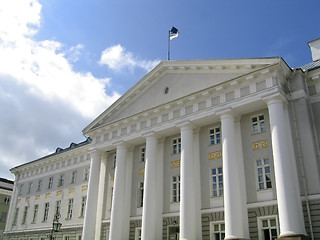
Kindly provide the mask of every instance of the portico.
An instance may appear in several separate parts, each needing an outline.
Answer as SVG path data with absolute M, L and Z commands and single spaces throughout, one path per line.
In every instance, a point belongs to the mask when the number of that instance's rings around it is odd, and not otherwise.
M 253 74 L 243 73 L 229 81 L 218 81 L 216 85 L 196 91 L 189 89 L 190 93 L 181 97 L 168 96 L 169 100 L 165 100 L 167 91 L 155 107 L 149 107 L 147 102 L 143 106 L 130 104 L 130 101 L 142 104 L 144 98 L 131 95 L 142 91 L 144 97 L 155 90 L 151 86 L 163 83 L 158 78 L 166 79 L 166 73 L 171 74 L 177 71 L 184 76 L 185 67 L 163 67 L 150 74 L 131 91 L 88 127 L 85 132 L 94 139 L 92 161 L 89 189 L 100 183 L 97 179 L 106 173 L 99 173 L 107 164 L 101 161 L 101 153 L 116 150 L 116 165 L 114 175 L 112 202 L 109 224 L 109 239 L 129 239 L 130 222 L 135 221 L 142 239 L 164 239 L 164 218 L 179 216 L 179 233 L 180 239 L 203 239 L 203 213 L 224 212 L 223 223 L 225 230 L 219 229 L 219 234 L 223 233 L 226 239 L 250 239 L 248 209 L 250 201 L 256 201 L 258 193 L 249 195 L 248 201 L 248 188 L 258 188 L 262 192 L 260 181 L 269 181 L 269 166 L 264 167 L 263 178 L 257 172 L 256 159 L 247 160 L 251 153 L 269 160 L 276 182 L 272 182 L 272 187 L 277 194 L 276 200 L 272 194 L 264 194 L 265 202 L 277 200 L 280 226 L 279 233 L 280 237 L 297 236 L 306 235 L 302 211 L 298 181 L 292 142 L 288 141 L 290 129 L 285 125 L 285 112 L 282 105 L 288 101 L 277 84 L 283 80 L 275 69 L 283 66 L 270 63 L 270 67 L 266 70 L 267 63 Z M 250 139 L 245 139 L 242 133 L 247 130 L 243 125 L 242 116 L 254 114 L 260 111 L 268 112 L 270 119 L 270 132 L 266 131 L 262 135 L 250 134 Z M 208 148 L 217 148 L 217 157 L 210 159 L 209 154 L 202 151 L 210 142 L 201 129 L 205 129 L 213 125 L 221 126 L 222 141 L 216 146 Z M 208 196 L 218 203 L 220 200 L 213 194 L 216 176 L 208 174 L 211 169 L 222 167 L 223 183 L 223 205 L 210 209 Z M 134 215 L 139 212 L 136 202 L 138 180 L 143 173 L 143 205 L 141 215 Z M 268 147 L 245 149 L 243 142 L 266 137 L 273 140 L 258 139 L 269 143 Z M 84 224 L 84 236 L 99 236 L 99 228 L 93 224 Z M 178 152 L 172 152 L 172 136 L 179 136 Z M 138 160 L 140 146 L 145 146 L 145 163 Z M 210 68 L 191 68 L 195 74 L 207 73 Z M 97 199 L 88 199 L 87 209 L 94 209 Z M 250 179 L 258 182 L 256 187 L 247 180 L 249 173 L 254 175 Z M 229 66 L 224 68 L 213 68 L 220 75 L 225 68 L 237 70 Z M 248 62 L 238 66 L 239 72 L 246 70 Z M 129 115 L 116 115 L 122 107 Z M 139 113 L 131 115 L 132 108 L 141 109 Z M 179 181 L 173 183 L 171 179 L 179 175 Z M 210 184 L 204 183 L 204 178 L 211 178 Z M 172 195 L 174 190 L 178 200 L 173 200 Z M 92 223 L 89 213 L 85 221 Z M 103 220 L 105 213 L 101 220 L 97 221 L 98 226 Z M 204 81 L 209 84 L 206 74 Z M 269 185 L 264 188 L 270 192 Z M 165 85 L 171 85 L 163 80 Z M 286 149 L 285 153 L 279 149 Z

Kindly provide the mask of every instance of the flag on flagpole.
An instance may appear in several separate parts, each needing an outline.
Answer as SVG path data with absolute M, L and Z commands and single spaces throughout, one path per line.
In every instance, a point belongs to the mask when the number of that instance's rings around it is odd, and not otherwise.
M 179 32 L 177 28 L 174 27 L 173 26 L 169 32 L 169 36 L 170 40 L 171 40 L 179 36 Z

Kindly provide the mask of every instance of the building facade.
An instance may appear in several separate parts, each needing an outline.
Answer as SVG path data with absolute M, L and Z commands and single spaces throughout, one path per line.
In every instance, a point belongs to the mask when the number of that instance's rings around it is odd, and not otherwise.
M 54 214 L 58 212 L 61 216 L 62 230 L 56 234 L 57 239 L 70 240 L 110 239 L 114 240 L 161 239 L 272 239 L 276 238 L 301 239 L 320 239 L 320 162 L 319 158 L 320 116 L 320 69 L 315 58 L 313 63 L 297 69 L 290 68 L 282 58 L 174 61 L 161 62 L 118 100 L 83 130 L 84 135 L 91 137 L 84 143 L 70 145 L 68 149 L 58 149 L 54 154 L 12 169 L 16 179 L 6 232 L 7 239 L 45 239 L 50 232 Z M 309 43 L 317 49 L 318 41 Z
M 11 194 L 12 196 L 14 182 L 10 180 L 2 178 L 0 178 L 0 239 L 3 239 L 3 231 L 4 233 L 7 217 L 7 215 L 9 210 L 9 206 L 11 199 Z

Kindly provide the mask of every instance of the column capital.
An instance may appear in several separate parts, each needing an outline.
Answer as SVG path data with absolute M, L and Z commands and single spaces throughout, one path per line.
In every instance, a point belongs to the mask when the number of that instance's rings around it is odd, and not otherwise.
M 118 148 L 121 149 L 126 149 L 131 146 L 131 145 L 127 143 L 124 141 L 116 141 L 118 142 L 113 142 L 113 146 L 115 146 L 118 150 Z
M 141 134 L 141 136 L 147 139 L 149 138 L 158 139 L 159 137 L 159 135 L 153 131 L 149 131 L 151 132 L 146 132 Z
M 103 152 L 102 151 L 98 149 L 93 148 L 89 150 L 89 152 L 90 156 L 95 157 L 101 156 Z
M 181 129 L 182 130 L 188 129 L 192 129 L 196 126 L 189 120 L 185 121 L 182 121 L 177 123 L 176 126 L 177 127 Z
M 267 106 L 269 106 L 276 103 L 283 103 L 287 102 L 287 100 L 282 94 L 278 93 L 271 95 L 263 98 L 262 100 L 266 102 Z
M 231 118 L 235 118 L 239 115 L 231 108 L 226 108 L 228 109 L 224 109 L 216 113 L 219 117 L 220 115 L 221 121 L 222 119 Z

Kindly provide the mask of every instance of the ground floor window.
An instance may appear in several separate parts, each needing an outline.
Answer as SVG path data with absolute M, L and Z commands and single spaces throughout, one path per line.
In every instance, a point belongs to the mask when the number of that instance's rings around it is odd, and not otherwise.
M 276 239 L 278 236 L 278 224 L 277 217 L 275 216 L 272 216 L 268 217 L 262 217 L 258 219 L 259 235 L 259 239 L 264 240 L 269 240 Z
M 169 226 L 168 229 L 168 240 L 179 240 L 179 235 L 180 231 L 179 226 Z
M 141 240 L 142 238 L 141 237 L 142 235 L 141 228 L 136 228 L 135 233 L 135 240 Z
M 216 221 L 210 223 L 210 233 L 211 237 L 210 240 L 223 240 L 225 237 L 225 226 L 224 222 L 218 221 L 220 222 Z

